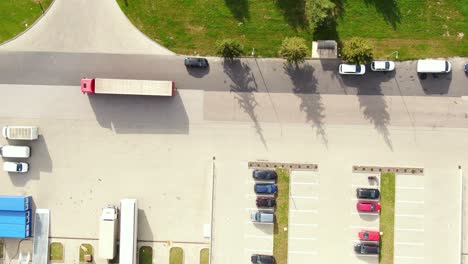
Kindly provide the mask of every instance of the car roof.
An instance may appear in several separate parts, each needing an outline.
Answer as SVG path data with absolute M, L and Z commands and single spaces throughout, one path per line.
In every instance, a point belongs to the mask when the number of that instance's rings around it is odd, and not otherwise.
M 374 64 L 374 68 L 377 69 L 386 69 L 386 62 L 388 61 L 375 61 L 373 62 Z
M 342 71 L 345 72 L 356 72 L 356 65 L 352 64 L 342 64 Z

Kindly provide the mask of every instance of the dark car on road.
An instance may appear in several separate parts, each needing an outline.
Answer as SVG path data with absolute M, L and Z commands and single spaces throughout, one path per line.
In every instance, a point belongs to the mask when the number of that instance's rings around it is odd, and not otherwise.
M 256 202 L 256 206 L 259 207 L 272 208 L 276 206 L 276 202 L 275 198 L 267 197 L 257 197 Z
M 251 263 L 256 264 L 273 264 L 275 263 L 275 259 L 273 256 L 269 255 L 261 255 L 255 254 L 251 256 Z
M 273 170 L 254 170 L 252 174 L 253 178 L 257 180 L 269 180 L 273 181 L 277 179 L 277 173 Z
M 203 58 L 187 57 L 189 58 L 185 58 L 184 63 L 186 67 L 190 67 L 205 68 L 209 66 L 208 60 L 204 58 Z
M 380 195 L 380 193 L 378 189 L 370 188 L 357 188 L 356 191 L 357 198 L 364 199 L 378 199 Z
M 257 194 L 274 194 L 278 191 L 277 186 L 276 184 L 255 184 L 254 189 Z
M 370 255 L 378 255 L 379 253 L 379 245 L 375 244 L 356 244 L 354 247 L 354 249 L 357 254 Z

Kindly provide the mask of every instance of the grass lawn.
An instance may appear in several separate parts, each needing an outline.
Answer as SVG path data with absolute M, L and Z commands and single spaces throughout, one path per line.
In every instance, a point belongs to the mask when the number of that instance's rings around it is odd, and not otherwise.
M 3 251 L 4 245 L 2 240 L 0 240 L 0 259 L 3 259 L 4 255 L 3 257 Z
M 320 28 L 313 34 L 304 18 L 303 5 L 301 0 L 163 0 L 153 1 L 117 0 L 123 11 L 138 28 L 151 38 L 177 53 L 188 54 L 214 55 L 214 44 L 218 39 L 229 38 L 240 40 L 243 44 L 248 55 L 254 47 L 258 56 L 277 57 L 279 47 L 285 36 L 297 36 L 305 38 L 309 46 L 312 39 L 334 39 L 342 41 L 353 36 L 360 36 L 371 40 L 375 47 L 375 57 L 383 58 L 398 49 L 400 60 L 427 57 L 445 57 L 459 55 L 468 56 L 468 36 L 462 38 L 458 37 L 459 33 L 468 34 L 468 6 L 465 0 L 440 0 L 436 1 L 418 0 L 379 1 L 369 0 L 334 0 L 337 4 L 337 19 Z
M 32 0 L 0 0 L 0 8 L 1 12 L 0 19 L 0 44 L 14 37 L 25 30 L 31 25 L 39 18 L 42 13 L 41 6 Z M 52 1 L 53 0 L 42 0 L 42 9 L 45 10 L 48 8 Z
M 169 264 L 183 264 L 184 255 L 183 253 L 183 249 L 179 247 L 174 247 L 170 249 L 170 255 Z
M 209 264 L 209 249 L 207 248 L 205 248 L 200 251 L 200 264 Z
M 153 255 L 153 251 L 152 247 L 148 246 L 142 246 L 139 250 L 139 264 L 151 264 L 154 262 L 152 261 Z
M 50 260 L 53 261 L 62 261 L 64 260 L 63 253 L 63 246 L 61 243 L 57 242 L 54 242 L 50 244 Z
M 285 169 L 277 169 L 278 178 L 277 182 L 278 188 L 278 194 L 276 199 L 277 205 L 275 215 L 275 220 L 273 242 L 273 253 L 278 264 L 287 264 L 288 258 L 288 230 L 283 230 L 288 227 L 289 196 L 289 190 L 290 174 L 289 170 Z
M 381 176 L 381 197 L 380 201 L 381 205 L 380 220 L 380 232 L 384 232 L 381 239 L 381 252 L 379 258 L 380 264 L 392 264 L 394 256 L 394 228 L 395 194 L 395 174 L 391 173 L 383 173 Z
M 88 255 L 88 254 L 92 255 L 93 253 L 93 249 L 92 245 L 88 244 L 81 244 L 79 254 L 79 261 L 81 262 L 85 262 L 84 255 Z M 86 249 L 85 251 L 83 248 L 83 246 Z

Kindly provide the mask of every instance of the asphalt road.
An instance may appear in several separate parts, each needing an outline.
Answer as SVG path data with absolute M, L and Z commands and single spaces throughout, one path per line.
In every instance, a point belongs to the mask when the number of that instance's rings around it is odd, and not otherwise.
M 285 67 L 281 59 L 258 59 L 246 58 L 233 63 L 224 62 L 221 58 L 209 58 L 210 64 L 209 69 L 186 69 L 183 64 L 184 56 L 111 54 L 95 53 L 23 52 L 0 52 L 0 83 L 7 84 L 78 85 L 81 77 L 94 77 L 174 80 L 178 89 L 189 89 L 214 91 L 289 93 L 349 94 L 355 95 L 450 96 L 458 97 L 468 94 L 466 87 L 467 78 L 462 69 L 464 62 L 462 58 L 455 58 L 450 60 L 453 65 L 453 72 L 448 74 L 440 74 L 436 77 L 430 75 L 424 80 L 419 79 L 415 71 L 416 67 L 416 61 L 398 62 L 394 73 L 377 73 L 368 71 L 364 76 L 342 76 L 337 73 L 340 60 L 310 60 L 298 69 Z

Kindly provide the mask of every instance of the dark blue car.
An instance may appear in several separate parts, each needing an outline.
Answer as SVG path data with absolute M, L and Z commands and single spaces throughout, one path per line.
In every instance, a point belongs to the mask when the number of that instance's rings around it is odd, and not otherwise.
M 276 184 L 255 184 L 255 185 L 254 189 L 257 194 L 273 194 L 277 193 L 278 189 Z

